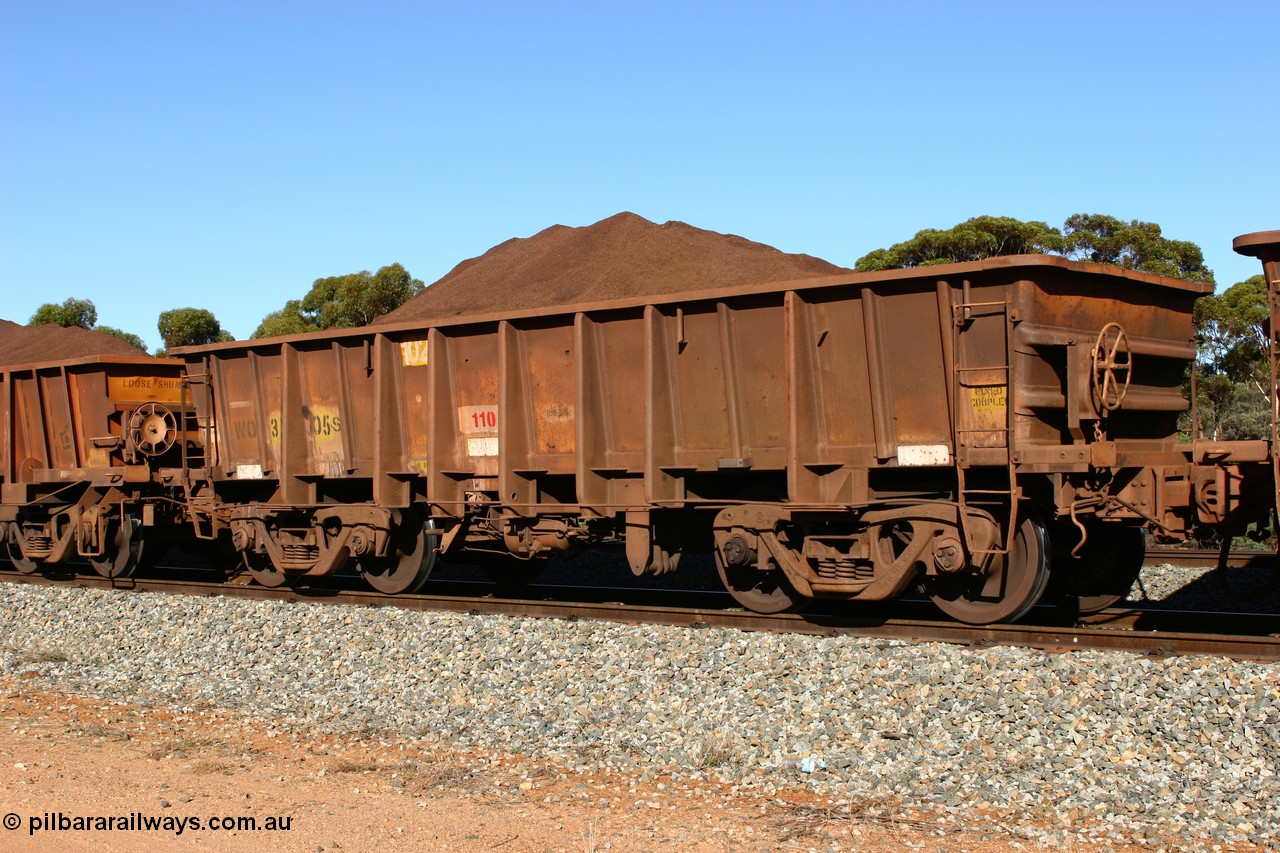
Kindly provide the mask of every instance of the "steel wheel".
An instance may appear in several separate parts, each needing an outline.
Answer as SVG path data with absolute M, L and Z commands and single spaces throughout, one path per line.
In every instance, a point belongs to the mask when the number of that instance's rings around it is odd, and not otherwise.
M 289 585 L 296 581 L 298 576 L 286 573 L 278 569 L 267 554 L 247 551 L 242 554 L 243 565 L 257 584 L 270 588 L 276 588 Z
M 126 578 L 131 576 L 137 571 L 143 548 L 143 539 L 130 516 L 124 515 L 117 521 L 109 521 L 108 530 L 114 532 L 101 555 L 88 558 L 96 573 L 105 578 Z
M 1145 557 L 1145 542 L 1141 528 L 1099 525 L 1091 528 L 1078 557 L 1071 557 L 1068 548 L 1066 554 L 1053 557 L 1051 592 L 1065 598 L 1065 606 L 1075 606 L 1080 614 L 1096 613 L 1109 607 L 1127 596 L 1140 574 Z M 1070 540 L 1073 544 L 1079 541 L 1078 530 L 1066 527 L 1075 534 Z
M 757 613 L 772 614 L 796 611 L 809 603 L 809 599 L 796 592 L 787 581 L 781 569 L 768 572 L 761 571 L 757 566 L 727 566 L 718 548 L 715 553 L 716 568 L 726 589 L 733 599 L 745 608 Z
M 956 620 L 971 624 L 987 624 L 1016 621 L 1030 611 L 1043 595 L 1050 576 L 1047 532 L 1037 516 L 1026 512 L 1021 519 L 1010 554 L 992 556 L 991 570 L 983 577 L 964 572 L 930 578 L 926 590 L 939 609 Z
M 415 592 L 425 584 L 434 568 L 437 556 L 432 538 L 425 531 L 434 529 L 434 523 L 430 518 L 425 522 L 420 522 L 416 513 L 408 510 L 404 515 L 404 522 L 392 530 L 394 553 L 384 557 L 363 557 L 357 559 L 357 569 L 375 590 L 388 594 L 406 594 Z

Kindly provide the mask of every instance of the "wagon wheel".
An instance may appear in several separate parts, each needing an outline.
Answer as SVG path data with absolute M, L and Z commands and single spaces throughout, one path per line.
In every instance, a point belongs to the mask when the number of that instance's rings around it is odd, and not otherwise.
M 374 589 L 387 594 L 404 594 L 416 592 L 425 584 L 436 564 L 437 554 L 434 545 L 434 536 L 429 536 L 426 531 L 435 529 L 434 520 L 428 519 L 422 523 L 417 513 L 409 509 L 403 516 L 404 521 L 393 528 L 389 549 L 393 552 L 385 556 L 366 556 L 357 558 L 357 569 Z
M 715 551 L 716 568 L 726 589 L 732 598 L 746 609 L 763 614 L 772 614 L 797 611 L 809 603 L 809 599 L 794 590 L 781 570 L 763 571 L 755 565 L 739 566 L 726 564 L 719 547 Z
M 143 538 L 129 515 L 124 515 L 120 519 L 108 522 L 109 539 L 105 542 L 102 554 L 87 558 L 96 573 L 105 578 L 126 578 L 131 576 L 137 571 L 143 548 Z
M 287 573 L 277 568 L 268 554 L 250 551 L 244 551 L 242 555 L 243 565 L 257 584 L 270 588 L 277 588 L 295 583 L 300 576 Z
M 1021 520 L 1010 553 L 992 555 L 990 570 L 984 576 L 964 571 L 928 578 L 926 590 L 938 608 L 953 618 L 969 624 L 986 624 L 1015 621 L 1028 613 L 1043 595 L 1050 576 L 1048 538 L 1044 526 L 1036 516 L 1026 512 Z
M 41 561 L 24 558 L 17 536 L 11 536 L 6 543 L 9 560 L 13 563 L 16 570 L 23 574 L 29 575 L 37 573 L 42 567 Z
M 1125 332 L 1119 324 L 1112 322 L 1104 326 L 1100 332 L 1092 352 L 1092 377 L 1095 402 L 1100 411 L 1115 411 L 1120 407 L 1127 393 L 1132 375 L 1132 358 Z
M 1145 540 L 1141 528 L 1101 525 L 1090 528 L 1085 543 L 1078 556 L 1054 555 L 1052 566 L 1051 593 L 1064 597 L 1066 606 L 1074 606 L 1079 614 L 1092 614 L 1106 609 L 1127 596 L 1140 574 L 1145 557 Z M 1069 541 L 1078 543 L 1078 535 Z M 1075 530 L 1064 526 L 1063 530 Z

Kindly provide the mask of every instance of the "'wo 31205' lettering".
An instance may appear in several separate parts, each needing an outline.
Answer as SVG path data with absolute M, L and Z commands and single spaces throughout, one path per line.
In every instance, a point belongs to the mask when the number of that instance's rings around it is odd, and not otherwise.
M 341 417 L 336 414 L 314 414 L 305 416 L 309 422 L 310 432 L 317 436 L 328 436 L 337 434 L 342 431 Z M 241 419 L 232 421 L 232 429 L 235 439 L 256 439 L 259 434 L 259 421 L 252 419 Z M 269 421 L 267 433 L 273 439 L 278 439 L 281 434 L 281 426 L 279 417 L 271 417 Z

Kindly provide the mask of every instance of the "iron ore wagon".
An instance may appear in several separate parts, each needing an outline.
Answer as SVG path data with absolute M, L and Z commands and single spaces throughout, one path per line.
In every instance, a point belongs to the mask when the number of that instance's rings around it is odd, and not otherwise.
M 351 557 L 373 587 L 393 594 L 418 589 L 439 553 L 478 548 L 532 561 L 580 545 L 621 542 L 635 574 L 671 572 L 687 549 L 712 549 L 727 589 L 746 608 L 775 613 L 817 598 L 883 600 L 920 587 L 949 615 L 974 624 L 1018 619 L 1040 599 L 1050 582 L 1085 610 L 1103 607 L 1127 591 L 1142 563 L 1144 527 L 1159 541 L 1180 541 L 1204 526 L 1233 533 L 1267 519 L 1275 497 L 1269 442 L 1179 442 L 1177 418 L 1189 407 L 1181 388 L 1194 355 L 1192 305 L 1211 286 L 1045 256 L 1025 256 L 729 289 L 220 344 L 177 351 L 186 363 L 203 460 L 190 474 L 191 510 L 209 534 L 225 533 L 253 576 L 268 585 L 338 571 Z M 1280 243 L 1258 239 L 1255 253 Z
M 186 469 L 192 447 L 184 437 L 195 434 L 185 421 L 183 364 L 178 360 L 138 357 L 94 356 L 58 362 L 0 367 L 0 485 L 0 538 L 13 565 L 26 574 L 57 566 L 75 557 L 87 558 L 97 572 L 108 577 L 126 576 L 136 570 L 146 537 L 174 535 L 187 521 Z

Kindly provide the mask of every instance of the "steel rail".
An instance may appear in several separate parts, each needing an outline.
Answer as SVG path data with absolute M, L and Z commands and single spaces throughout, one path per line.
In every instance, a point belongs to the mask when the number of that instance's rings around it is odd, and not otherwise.
M 425 594 L 389 597 L 378 592 L 320 587 L 302 588 L 269 588 L 248 584 L 141 578 L 113 580 L 85 575 L 67 579 L 0 571 L 0 578 L 6 582 L 208 596 L 221 595 L 245 599 L 295 601 L 523 617 L 605 621 L 626 624 L 656 624 L 697 628 L 709 627 L 828 636 L 849 636 L 973 646 L 1004 645 L 1063 651 L 1078 649 L 1118 650 L 1154 656 L 1207 655 L 1249 660 L 1280 661 L 1280 616 L 1256 616 L 1249 624 L 1235 617 L 1227 624 L 1255 632 L 1199 633 L 1180 630 L 1150 630 L 1145 624 L 1176 624 L 1176 612 L 1153 616 L 1153 611 L 1110 611 L 1089 617 L 1089 624 L 1067 626 L 1008 624 L 973 626 L 955 622 L 840 613 L 762 615 L 745 611 L 592 601 L 536 600 Z
M 1220 554 L 1217 550 L 1166 548 L 1154 548 L 1147 551 L 1144 561 L 1145 566 L 1165 564 L 1183 568 L 1216 568 Z M 1276 552 L 1266 551 L 1232 550 L 1228 556 L 1228 566 L 1233 568 L 1256 567 L 1271 567 L 1277 557 Z

